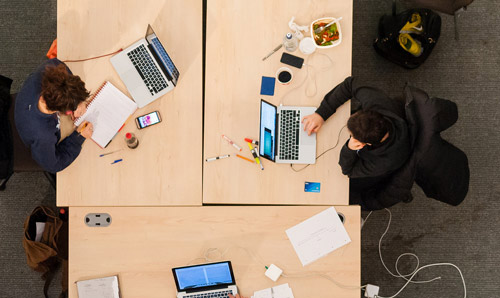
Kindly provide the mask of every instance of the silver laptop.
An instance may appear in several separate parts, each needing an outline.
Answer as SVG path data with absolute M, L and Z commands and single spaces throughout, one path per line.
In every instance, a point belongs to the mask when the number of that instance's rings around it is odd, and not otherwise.
M 174 268 L 172 269 L 177 289 L 177 298 L 195 298 L 222 297 L 227 298 L 228 294 L 237 295 L 237 289 L 230 261 L 221 262 Z
M 110 61 L 140 109 L 170 91 L 176 86 L 179 76 L 179 72 L 150 25 L 148 25 L 146 36 L 116 55 L 111 58 Z
M 304 130 L 301 121 L 303 117 L 314 113 L 317 108 L 313 107 L 275 106 L 261 99 L 260 114 L 259 153 L 259 155 L 276 163 L 305 164 L 314 164 L 316 161 L 316 133 L 309 136 Z

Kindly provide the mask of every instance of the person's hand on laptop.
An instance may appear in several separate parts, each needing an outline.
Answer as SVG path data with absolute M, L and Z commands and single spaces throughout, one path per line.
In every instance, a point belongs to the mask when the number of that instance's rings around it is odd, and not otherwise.
M 306 116 L 302 119 L 302 122 L 304 126 L 304 132 L 305 130 L 309 136 L 313 133 L 317 133 L 320 129 L 324 122 L 323 118 L 317 113 L 315 113 L 310 115 Z
M 228 297 L 231 298 L 247 298 L 242 296 L 241 296 L 238 294 L 235 295 L 237 296 L 234 296 L 230 294 L 229 295 Z

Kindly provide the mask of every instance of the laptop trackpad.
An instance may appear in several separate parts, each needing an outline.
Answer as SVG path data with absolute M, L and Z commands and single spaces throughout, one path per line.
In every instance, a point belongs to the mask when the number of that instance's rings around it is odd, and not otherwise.
M 300 144 L 303 145 L 315 145 L 316 141 L 316 134 L 314 133 L 309 136 L 308 136 L 307 132 L 304 131 L 304 127 L 302 123 L 301 122 L 300 129 Z
M 131 68 L 123 74 L 123 78 L 122 79 L 126 84 L 126 85 L 129 90 L 131 94 L 133 89 L 134 90 L 141 86 L 143 84 L 144 84 L 140 76 L 135 68 Z

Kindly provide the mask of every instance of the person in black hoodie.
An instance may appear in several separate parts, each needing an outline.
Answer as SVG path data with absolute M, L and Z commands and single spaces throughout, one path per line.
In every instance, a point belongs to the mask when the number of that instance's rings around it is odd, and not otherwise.
M 354 77 L 348 77 L 325 96 L 316 113 L 303 118 L 304 130 L 309 134 L 318 132 L 325 121 L 342 105 L 350 99 L 356 104 L 360 104 L 360 110 L 351 115 L 348 121 L 347 126 L 351 136 L 341 150 L 339 162 L 343 173 L 350 178 L 350 192 L 363 192 L 378 184 L 403 165 L 411 154 L 411 150 L 407 124 L 405 120 L 404 105 L 403 101 L 392 99 L 378 89 L 361 85 Z

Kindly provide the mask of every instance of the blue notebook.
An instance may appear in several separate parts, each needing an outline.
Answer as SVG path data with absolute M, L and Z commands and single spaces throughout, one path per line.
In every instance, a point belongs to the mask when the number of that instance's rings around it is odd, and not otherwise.
M 273 77 L 269 77 L 263 76 L 262 79 L 260 95 L 267 95 L 272 96 L 274 95 L 275 83 L 275 78 Z

